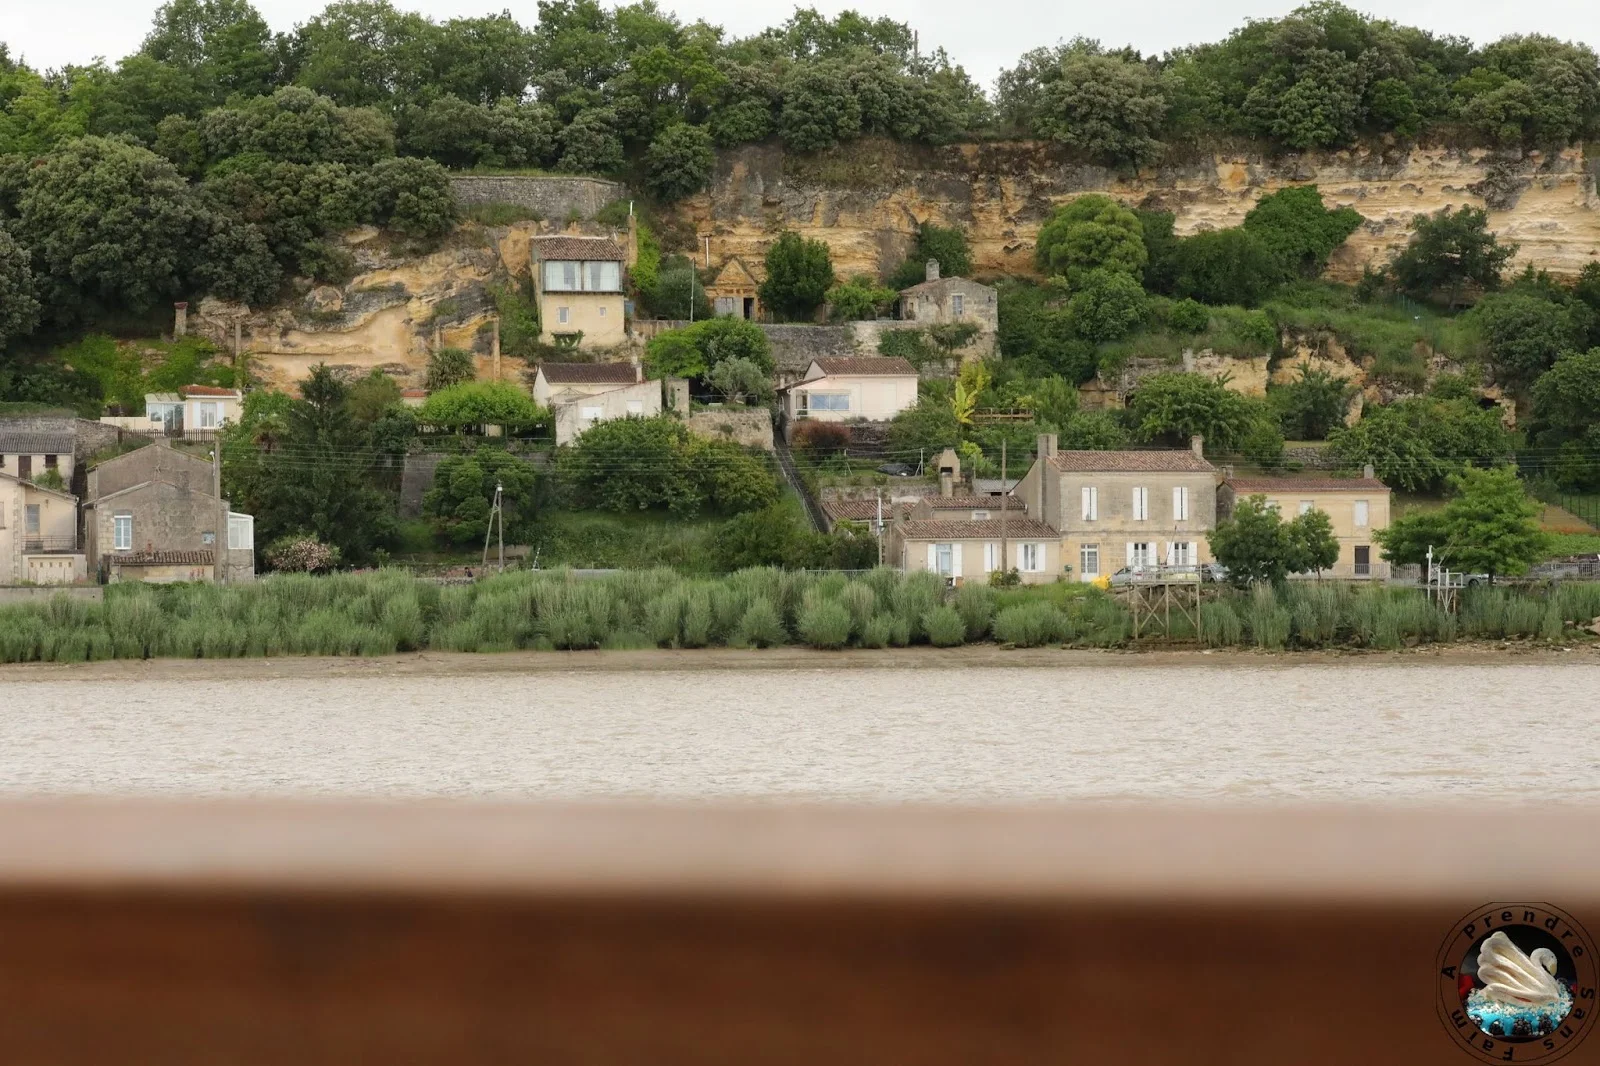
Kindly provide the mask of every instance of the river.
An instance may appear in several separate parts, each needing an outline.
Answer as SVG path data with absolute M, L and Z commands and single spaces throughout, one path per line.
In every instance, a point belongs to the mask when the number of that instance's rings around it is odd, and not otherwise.
M 1058 666 L 1012 665 L 997 653 L 982 667 L 864 666 L 854 659 L 811 658 L 760 669 L 445 669 L 414 662 L 403 672 L 377 666 L 316 668 L 264 665 L 208 673 L 197 664 L 153 664 L 139 673 L 98 672 L 92 668 L 0 672 L 0 793 L 80 794 L 484 796 L 503 798 L 782 798 L 832 801 L 1000 803 L 1125 798 L 1224 801 L 1466 800 L 1577 801 L 1600 799 L 1600 662 L 1592 654 L 1575 661 L 1288 660 L 1244 657 L 1142 663 L 1131 655 Z

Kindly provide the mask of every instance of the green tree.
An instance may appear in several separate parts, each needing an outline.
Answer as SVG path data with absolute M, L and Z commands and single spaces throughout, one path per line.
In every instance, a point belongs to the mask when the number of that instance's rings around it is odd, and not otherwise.
M 430 354 L 427 366 L 425 386 L 428 392 L 435 393 L 459 384 L 476 380 L 476 368 L 473 353 L 464 349 L 443 347 Z
M 422 508 L 438 536 L 458 545 L 482 544 L 489 531 L 492 506 L 497 485 L 502 489 L 501 504 L 506 538 L 521 542 L 530 533 L 535 511 L 536 471 L 532 465 L 501 449 L 480 446 L 473 453 L 445 457 L 436 470 L 432 486 L 424 494 Z
M 882 317 L 897 295 L 896 290 L 877 285 L 871 275 L 857 275 L 848 282 L 836 285 L 827 292 L 827 299 L 831 317 L 837 321 L 869 320 Z
M 1240 227 L 1198 233 L 1179 242 L 1173 291 L 1176 296 L 1191 298 L 1209 305 L 1257 306 L 1272 288 L 1279 274 L 1277 261 L 1251 232 Z
M 425 242 L 436 242 L 450 232 L 459 219 L 459 209 L 447 172 L 436 162 L 409 158 L 389 158 L 376 163 L 366 175 L 366 184 L 372 207 L 371 221 L 401 235 Z
M 1445 562 L 1453 570 L 1488 573 L 1492 583 L 1494 576 L 1521 574 L 1548 554 L 1551 540 L 1538 523 L 1543 508 L 1527 494 L 1513 465 L 1491 469 L 1467 468 L 1449 478 L 1454 493 L 1444 508 Z
M 1391 486 L 1415 494 L 1442 490 L 1449 476 L 1472 464 L 1501 463 L 1510 453 L 1510 443 L 1497 410 L 1483 410 L 1470 401 L 1415 397 L 1364 410 L 1362 419 L 1353 426 L 1335 428 L 1328 436 L 1330 454 L 1347 466 L 1374 465 L 1377 476 Z
M 1417 216 L 1409 243 L 1389 265 L 1388 272 L 1407 295 L 1423 301 L 1445 292 L 1447 305 L 1454 308 L 1458 303 L 1469 285 L 1486 291 L 1498 288 L 1504 267 L 1517 250 L 1517 245 L 1501 245 L 1487 226 L 1487 215 L 1484 210 L 1465 206 L 1453 212 L 1446 208 L 1432 216 Z
M 1385 560 L 1395 565 L 1424 565 L 1427 561 L 1429 549 L 1433 549 L 1436 563 L 1443 564 L 1442 552 L 1448 537 L 1443 509 L 1417 508 L 1392 519 L 1388 527 L 1373 532 L 1382 547 L 1382 555 Z
M 1330 517 L 1325 511 L 1314 508 L 1297 516 L 1285 524 L 1288 535 L 1288 554 L 1286 565 L 1290 573 L 1320 573 L 1336 566 L 1340 552 L 1340 544 L 1334 532 Z
M 434 36 L 432 25 L 420 15 L 399 11 L 386 0 L 334 0 L 320 14 L 297 28 L 291 51 L 299 60 L 295 80 L 301 85 L 347 106 L 386 105 L 397 99 L 409 99 L 426 95 L 429 81 L 429 50 Z
M 613 173 L 623 167 L 624 157 L 622 141 L 618 132 L 619 116 L 610 108 L 596 107 L 581 112 L 557 135 L 561 150 L 557 169 L 571 173 Z
M 646 181 L 651 191 L 664 202 L 671 202 L 693 194 L 705 188 L 710 178 L 715 161 L 711 137 L 703 127 L 679 124 L 668 128 L 655 138 L 645 155 Z
M 538 406 L 524 390 L 510 383 L 489 381 L 468 381 L 449 386 L 431 394 L 416 414 L 418 421 L 433 425 L 458 428 L 488 425 L 523 428 L 547 423 L 550 412 Z
M 920 455 L 930 459 L 945 447 L 952 447 L 961 441 L 961 427 L 950 404 L 929 396 L 922 396 L 916 404 L 897 413 L 890 421 L 889 440 L 892 453 L 901 461 L 910 463 L 913 456 Z
M 1242 225 L 1279 264 L 1282 277 L 1320 277 L 1330 255 L 1362 224 L 1362 216 L 1351 208 L 1326 209 L 1316 185 L 1285 188 L 1262 197 L 1246 216 Z
M 738 359 L 752 363 L 765 375 L 770 375 L 774 368 L 770 342 L 759 326 L 739 318 L 721 317 L 697 322 L 689 326 L 659 334 L 647 343 L 644 362 L 652 377 L 706 378 L 722 361 Z
M 0 352 L 4 351 L 8 342 L 31 333 L 38 320 L 39 305 L 35 295 L 35 287 L 27 250 L 16 243 L 4 228 L 0 228 Z
M 206 222 L 186 182 L 170 163 L 145 149 L 117 141 L 88 137 L 63 144 L 29 169 L 19 199 L 12 235 L 31 251 L 36 277 L 48 316 L 59 323 L 79 320 L 101 308 L 116 307 L 142 312 L 179 294 L 193 263 L 194 251 L 206 234 Z
M 1559 357 L 1552 368 L 1536 381 L 1532 390 L 1535 420 L 1541 431 L 1541 441 L 1547 433 L 1554 440 L 1568 440 L 1581 438 L 1600 423 L 1600 346 L 1585 353 L 1570 352 Z
M 720 360 L 707 374 L 707 382 L 731 403 L 752 402 L 766 402 L 773 396 L 773 389 L 768 371 L 752 360 L 743 356 Z
M 1175 290 L 1180 265 L 1179 252 L 1181 241 L 1174 233 L 1175 217 L 1172 212 L 1142 210 L 1135 212 L 1140 222 L 1142 239 L 1146 250 L 1146 264 L 1142 273 L 1143 286 L 1148 292 L 1170 296 Z
M 1526 389 L 1565 352 L 1576 350 L 1586 338 L 1585 326 L 1577 322 L 1568 307 L 1531 295 L 1513 291 L 1492 295 L 1479 302 L 1468 315 L 1482 333 L 1488 352 L 1488 359 L 1497 381 L 1512 388 Z
M 1128 430 L 1108 411 L 1079 411 L 1061 428 L 1058 439 L 1058 447 L 1067 450 L 1118 450 L 1126 447 L 1129 442 Z
M 805 239 L 793 231 L 784 231 L 765 255 L 766 276 L 759 288 L 764 306 L 792 320 L 809 318 L 823 302 L 836 280 L 828 247 L 824 241 Z
M 402 397 L 400 386 L 380 368 L 374 369 L 348 386 L 347 406 L 352 418 L 359 423 L 369 425 L 377 421 L 391 410 L 401 405 Z
M 1229 516 L 1218 521 L 1208 537 L 1209 546 L 1216 561 L 1226 568 L 1230 582 L 1242 587 L 1261 582 L 1278 584 L 1287 577 L 1296 552 L 1289 530 L 1276 510 L 1268 505 L 1265 496 L 1255 495 L 1236 502 Z
M 1036 242 L 1035 255 L 1040 270 L 1047 274 L 1064 276 L 1074 286 L 1089 271 L 1101 268 L 1125 272 L 1138 278 L 1148 261 L 1139 216 L 1106 196 L 1089 193 L 1056 210 L 1040 229 Z
M 246 0 L 170 0 L 157 10 L 152 28 L 143 43 L 142 52 L 146 57 L 185 73 L 212 105 L 220 105 L 230 96 L 246 98 L 269 92 L 278 72 L 278 55 L 268 24 Z
M 1163 373 L 1150 376 L 1141 381 L 1129 407 L 1129 413 L 1138 433 L 1146 440 L 1161 440 L 1177 445 L 1186 445 L 1192 435 L 1203 435 L 1207 450 L 1224 453 L 1238 449 L 1253 427 L 1258 415 L 1244 396 L 1226 387 L 1226 379 L 1188 373 Z
M 369 166 L 395 153 L 393 125 L 385 115 L 371 109 L 339 106 L 335 101 L 303 87 L 289 86 L 272 93 L 207 112 L 197 128 L 207 158 L 213 161 L 248 155 L 261 155 L 276 162 L 306 164 L 335 163 L 358 167 Z
M 1294 380 L 1272 388 L 1268 396 L 1278 413 L 1284 435 L 1296 440 L 1322 440 L 1335 428 L 1343 425 L 1348 410 L 1357 390 L 1351 383 L 1324 370 L 1303 364 Z
M 1067 313 L 1077 333 L 1090 342 L 1101 343 L 1122 339 L 1142 326 L 1148 313 L 1146 296 L 1136 277 L 1122 271 L 1100 268 L 1083 273 L 1067 305 Z
M 786 146 L 798 152 L 816 152 L 855 137 L 861 132 L 862 112 L 860 100 L 842 64 L 826 61 L 793 65 L 785 78 L 782 91 L 783 102 L 777 126 Z
M 399 456 L 374 450 L 372 439 L 348 412 L 348 390 L 331 369 L 319 364 L 301 385 L 301 399 L 246 406 L 245 416 L 224 435 L 224 489 L 236 504 L 256 517 L 259 537 L 269 544 L 288 534 L 309 534 L 337 548 L 348 563 L 368 561 L 376 549 L 393 545 L 398 532 L 394 496 L 379 487 L 375 476 L 383 465 L 398 465 Z M 281 435 L 267 452 L 255 443 L 264 419 L 275 418 Z
M 1148 66 L 1124 54 L 1104 54 L 1093 42 L 1074 42 L 1062 59 L 1058 76 L 1043 86 L 1034 123 L 1036 133 L 1079 150 L 1092 159 L 1112 165 L 1144 166 L 1159 161 L 1166 147 L 1159 139 L 1168 106 L 1159 80 Z
M 969 276 L 972 272 L 971 254 L 965 232 L 960 227 L 947 227 L 925 222 L 920 224 L 912 251 L 886 282 L 888 287 L 897 292 L 925 281 L 926 263 L 932 259 L 940 263 L 941 277 L 956 277 Z

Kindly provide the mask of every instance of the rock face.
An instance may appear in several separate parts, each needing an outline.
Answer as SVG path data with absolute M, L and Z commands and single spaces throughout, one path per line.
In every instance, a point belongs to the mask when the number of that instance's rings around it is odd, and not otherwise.
M 1034 237 L 1053 207 L 1086 193 L 1100 192 L 1131 206 L 1174 211 L 1179 235 L 1238 224 L 1261 195 L 1289 186 L 1315 183 L 1330 204 L 1355 207 L 1367 220 L 1330 262 L 1330 277 L 1354 281 L 1365 264 L 1384 262 L 1405 243 L 1413 216 L 1463 204 L 1488 208 L 1493 229 L 1521 246 L 1516 263 L 1530 262 L 1557 275 L 1571 275 L 1600 256 L 1600 204 L 1596 195 L 1597 164 L 1576 147 L 1555 155 L 1510 159 L 1487 151 L 1434 148 L 1301 154 L 1272 160 L 1225 154 L 1152 168 L 1133 175 L 1071 163 L 1050 145 L 1014 142 L 922 147 L 864 140 L 818 156 L 790 157 L 778 146 L 750 146 L 721 154 L 710 190 L 680 204 L 677 220 L 709 240 L 712 265 L 734 256 L 757 262 L 784 228 L 828 242 L 839 275 L 890 270 L 904 258 L 922 221 L 961 226 L 967 231 L 978 274 L 1031 274 Z

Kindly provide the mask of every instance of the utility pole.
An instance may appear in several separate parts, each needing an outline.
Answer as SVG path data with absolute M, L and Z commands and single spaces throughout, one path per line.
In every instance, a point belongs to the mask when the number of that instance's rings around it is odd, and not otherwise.
M 1001 483 L 1001 574 L 1009 574 L 1008 560 L 1007 521 L 1008 514 L 1007 473 L 1007 440 L 1002 436 Z
M 497 481 L 487 528 L 481 566 L 486 570 L 489 556 L 489 545 L 498 521 L 499 544 L 499 569 L 502 573 L 505 567 L 504 559 L 503 512 L 502 506 L 503 496 L 503 484 Z
M 877 514 L 875 528 L 878 544 L 878 566 L 884 566 L 884 552 L 883 535 L 884 531 L 882 491 L 880 487 L 877 491 Z

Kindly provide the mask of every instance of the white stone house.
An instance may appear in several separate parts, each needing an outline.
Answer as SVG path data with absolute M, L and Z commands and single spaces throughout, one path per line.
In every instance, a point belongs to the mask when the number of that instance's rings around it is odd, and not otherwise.
M 544 363 L 537 369 L 532 394 L 540 405 L 550 408 L 554 417 L 557 445 L 569 443 L 598 422 L 629 417 L 652 418 L 662 413 L 662 383 L 644 379 L 641 366 L 636 361 L 631 363 Z
M 790 425 L 803 420 L 832 421 L 887 421 L 900 412 L 915 405 L 918 398 L 918 372 L 910 362 L 902 358 L 864 357 L 827 357 L 813 359 L 802 379 L 779 390 L 785 416 Z

